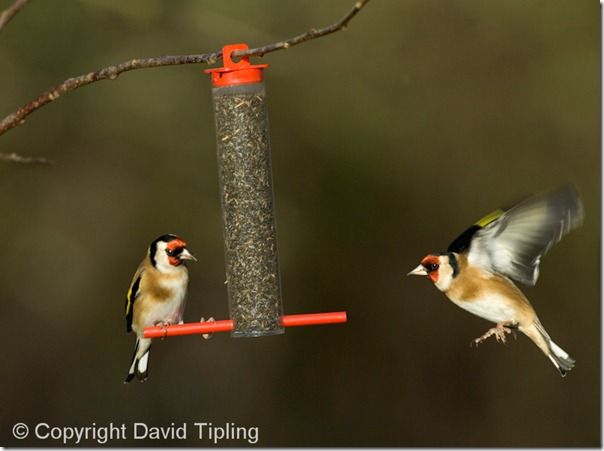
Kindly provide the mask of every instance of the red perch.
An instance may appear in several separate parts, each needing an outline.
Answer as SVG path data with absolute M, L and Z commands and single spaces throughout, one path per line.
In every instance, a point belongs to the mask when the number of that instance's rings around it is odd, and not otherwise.
M 233 320 L 221 320 L 219 321 L 191 323 L 172 325 L 166 327 L 158 326 L 154 326 L 145 328 L 144 333 L 144 338 L 162 338 L 174 336 L 197 334 L 204 334 L 218 332 L 228 332 L 233 330 Z M 347 321 L 347 315 L 345 311 L 340 312 L 334 312 L 307 314 L 289 315 L 281 316 L 281 324 L 285 327 L 290 327 L 325 324 L 344 323 Z

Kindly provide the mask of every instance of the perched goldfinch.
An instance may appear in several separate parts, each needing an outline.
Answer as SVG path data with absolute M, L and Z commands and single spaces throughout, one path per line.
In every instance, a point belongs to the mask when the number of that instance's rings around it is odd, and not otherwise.
M 151 339 L 144 338 L 144 328 L 155 325 L 160 325 L 164 326 L 181 323 L 185 304 L 188 281 L 188 271 L 184 260 L 197 260 L 187 249 L 187 243 L 181 238 L 174 235 L 168 234 L 159 237 L 152 242 L 145 257 L 135 273 L 128 291 L 125 309 L 127 332 L 134 331 L 137 336 L 133 358 L 125 383 L 130 382 L 135 376 L 142 381 L 146 379 L 148 374 L 148 364 Z
M 563 376 L 574 367 L 575 361 L 564 351 L 554 343 L 540 322 L 533 307 L 511 279 L 534 286 L 538 278 L 541 257 L 568 232 L 582 223 L 584 210 L 578 194 L 572 186 L 565 186 L 554 191 L 533 196 L 505 212 L 498 210 L 488 215 L 469 228 L 450 244 L 446 253 L 430 254 L 423 258 L 420 264 L 408 274 L 426 276 L 456 305 L 486 320 L 494 322 L 496 326 L 474 341 L 477 345 L 494 334 L 498 341 L 505 342 L 506 335 L 516 328 L 530 338 L 553 363 Z

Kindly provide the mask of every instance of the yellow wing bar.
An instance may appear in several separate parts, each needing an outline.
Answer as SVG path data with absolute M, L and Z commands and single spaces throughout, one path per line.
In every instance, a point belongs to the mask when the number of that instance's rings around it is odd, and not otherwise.
M 483 228 L 497 219 L 504 213 L 504 211 L 500 209 L 498 209 L 494 211 L 485 216 L 476 222 L 475 225 L 477 225 Z

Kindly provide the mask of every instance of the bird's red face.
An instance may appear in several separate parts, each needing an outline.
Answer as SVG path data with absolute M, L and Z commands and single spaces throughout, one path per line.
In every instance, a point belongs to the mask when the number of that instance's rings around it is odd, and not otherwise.
M 421 265 L 425 268 L 427 275 L 432 281 L 434 283 L 438 282 L 439 277 L 440 257 L 435 255 L 428 255 L 421 261 Z
M 424 275 L 428 277 L 433 283 L 437 283 L 439 279 L 440 256 L 432 254 L 430 254 L 423 258 L 419 266 L 413 270 L 407 275 Z
M 196 261 L 196 258 L 188 251 L 186 242 L 178 236 L 171 234 L 165 234 L 154 240 L 149 247 L 148 254 L 151 265 L 161 272 L 169 272 L 175 270 L 175 268 L 181 266 L 184 260 L 191 260 Z
M 168 261 L 170 265 L 174 266 L 178 266 L 182 264 L 183 260 L 196 260 L 193 256 L 187 249 L 187 243 L 180 238 L 176 238 L 166 243 L 166 252 L 168 256 Z

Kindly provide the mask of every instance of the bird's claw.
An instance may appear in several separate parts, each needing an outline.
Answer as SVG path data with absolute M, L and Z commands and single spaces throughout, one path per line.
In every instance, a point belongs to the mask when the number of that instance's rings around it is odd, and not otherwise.
M 162 331 L 162 335 L 161 339 L 163 340 L 167 338 L 167 327 L 171 325 L 170 324 L 169 322 L 159 321 L 155 323 L 154 322 L 154 326 L 159 327 L 161 327 Z
M 489 329 L 486 333 L 472 341 L 471 345 L 472 344 L 477 346 L 484 341 L 490 337 L 494 335 L 497 341 L 506 344 L 506 334 L 510 334 L 513 333 L 515 338 L 516 335 L 512 328 L 507 324 L 497 324 L 496 327 Z
M 206 321 L 204 317 L 201 317 L 200 320 L 201 324 L 202 323 L 206 322 L 211 323 L 215 322 L 215 318 L 211 317 Z M 214 333 L 205 333 L 207 334 L 202 334 L 202 337 L 207 340 L 208 339 L 212 338 L 213 334 Z

